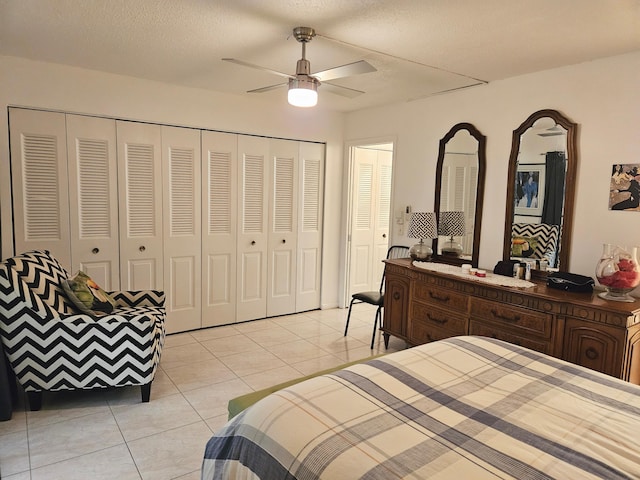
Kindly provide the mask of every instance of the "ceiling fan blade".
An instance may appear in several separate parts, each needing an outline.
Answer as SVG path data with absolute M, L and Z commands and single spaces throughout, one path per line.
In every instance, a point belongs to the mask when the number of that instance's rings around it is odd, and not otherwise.
M 240 60 L 232 58 L 222 58 L 222 60 L 228 62 L 251 68 L 262 70 L 282 77 L 289 78 L 291 77 L 291 75 L 277 71 L 253 64 Z
M 364 60 L 363 60 L 333 68 L 312 74 L 315 77 L 322 82 L 324 82 L 339 78 L 377 71 L 377 69 Z
M 261 93 L 277 89 L 283 87 L 287 85 L 287 83 L 280 83 L 282 84 L 278 84 L 260 88 L 247 91 L 247 93 Z
M 322 91 L 327 91 L 334 94 L 350 98 L 354 98 L 364 93 L 365 92 L 325 82 L 321 84 L 322 85 L 318 88 Z

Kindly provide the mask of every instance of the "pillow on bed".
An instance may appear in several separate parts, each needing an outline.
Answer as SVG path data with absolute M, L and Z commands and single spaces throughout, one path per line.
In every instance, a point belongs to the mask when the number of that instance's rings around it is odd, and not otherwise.
M 115 306 L 115 300 L 92 280 L 88 275 L 80 271 L 73 276 L 62 282 L 62 286 L 70 301 L 82 312 L 89 315 L 103 315 L 112 312 Z
M 538 244 L 538 239 L 535 237 L 528 237 L 516 236 L 512 238 L 511 256 L 518 257 L 528 257 L 533 256 L 534 253 Z

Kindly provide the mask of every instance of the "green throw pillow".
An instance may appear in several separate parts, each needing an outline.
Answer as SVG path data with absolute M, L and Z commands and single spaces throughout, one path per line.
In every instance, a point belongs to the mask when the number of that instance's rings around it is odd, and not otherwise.
M 534 253 L 538 244 L 537 238 L 533 237 L 527 237 L 517 236 L 512 238 L 512 248 L 511 255 L 515 257 L 531 257 Z
M 91 315 L 101 315 L 111 313 L 116 305 L 114 299 L 94 282 L 88 275 L 80 270 L 77 274 L 62 282 L 62 286 L 69 299 L 81 312 Z

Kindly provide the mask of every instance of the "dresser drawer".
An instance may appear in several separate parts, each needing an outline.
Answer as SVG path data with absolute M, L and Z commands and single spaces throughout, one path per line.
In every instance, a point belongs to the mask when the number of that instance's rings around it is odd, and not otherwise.
M 536 335 L 545 338 L 551 338 L 553 315 L 509 305 L 501 304 L 476 298 L 471 298 L 471 316 L 478 319 L 491 321 L 509 329 L 514 330 L 516 334 L 529 335 Z
M 411 306 L 411 323 L 441 328 L 450 332 L 450 336 L 461 335 L 465 335 L 467 331 L 467 316 L 462 314 L 448 310 L 440 309 L 436 307 L 416 302 L 413 302 Z
M 414 299 L 449 309 L 463 312 L 467 312 L 469 296 L 465 294 L 436 287 L 426 284 L 416 283 L 414 290 Z
M 438 327 L 424 321 L 417 320 L 419 321 L 412 321 L 411 323 L 409 339 L 409 343 L 413 345 L 418 345 L 448 338 L 457 335 L 452 333 L 452 331 L 444 328 Z
M 515 333 L 503 330 L 499 324 L 486 323 L 471 318 L 469 328 L 469 334 L 488 337 L 498 339 L 543 353 L 551 355 L 553 353 L 551 342 L 547 342 L 540 340 L 533 339 L 530 337 L 520 336 Z

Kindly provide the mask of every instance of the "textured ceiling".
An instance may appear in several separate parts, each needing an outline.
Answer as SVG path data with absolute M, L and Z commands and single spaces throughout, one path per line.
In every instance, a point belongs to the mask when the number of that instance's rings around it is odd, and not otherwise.
M 351 111 L 377 105 L 420 98 L 451 90 L 529 73 L 640 50 L 640 0 L 304 0 L 0 0 L 0 54 L 63 64 L 204 89 L 256 97 L 265 101 L 286 102 L 286 88 L 248 95 L 246 91 L 287 81 L 277 75 L 221 61 L 226 56 L 289 74 L 293 73 L 302 48 L 290 34 L 294 26 L 313 26 L 318 34 L 306 48 L 313 72 L 361 60 L 371 63 L 378 71 L 331 82 L 367 92 L 354 98 L 345 98 L 319 89 L 320 106 L 341 111 Z

